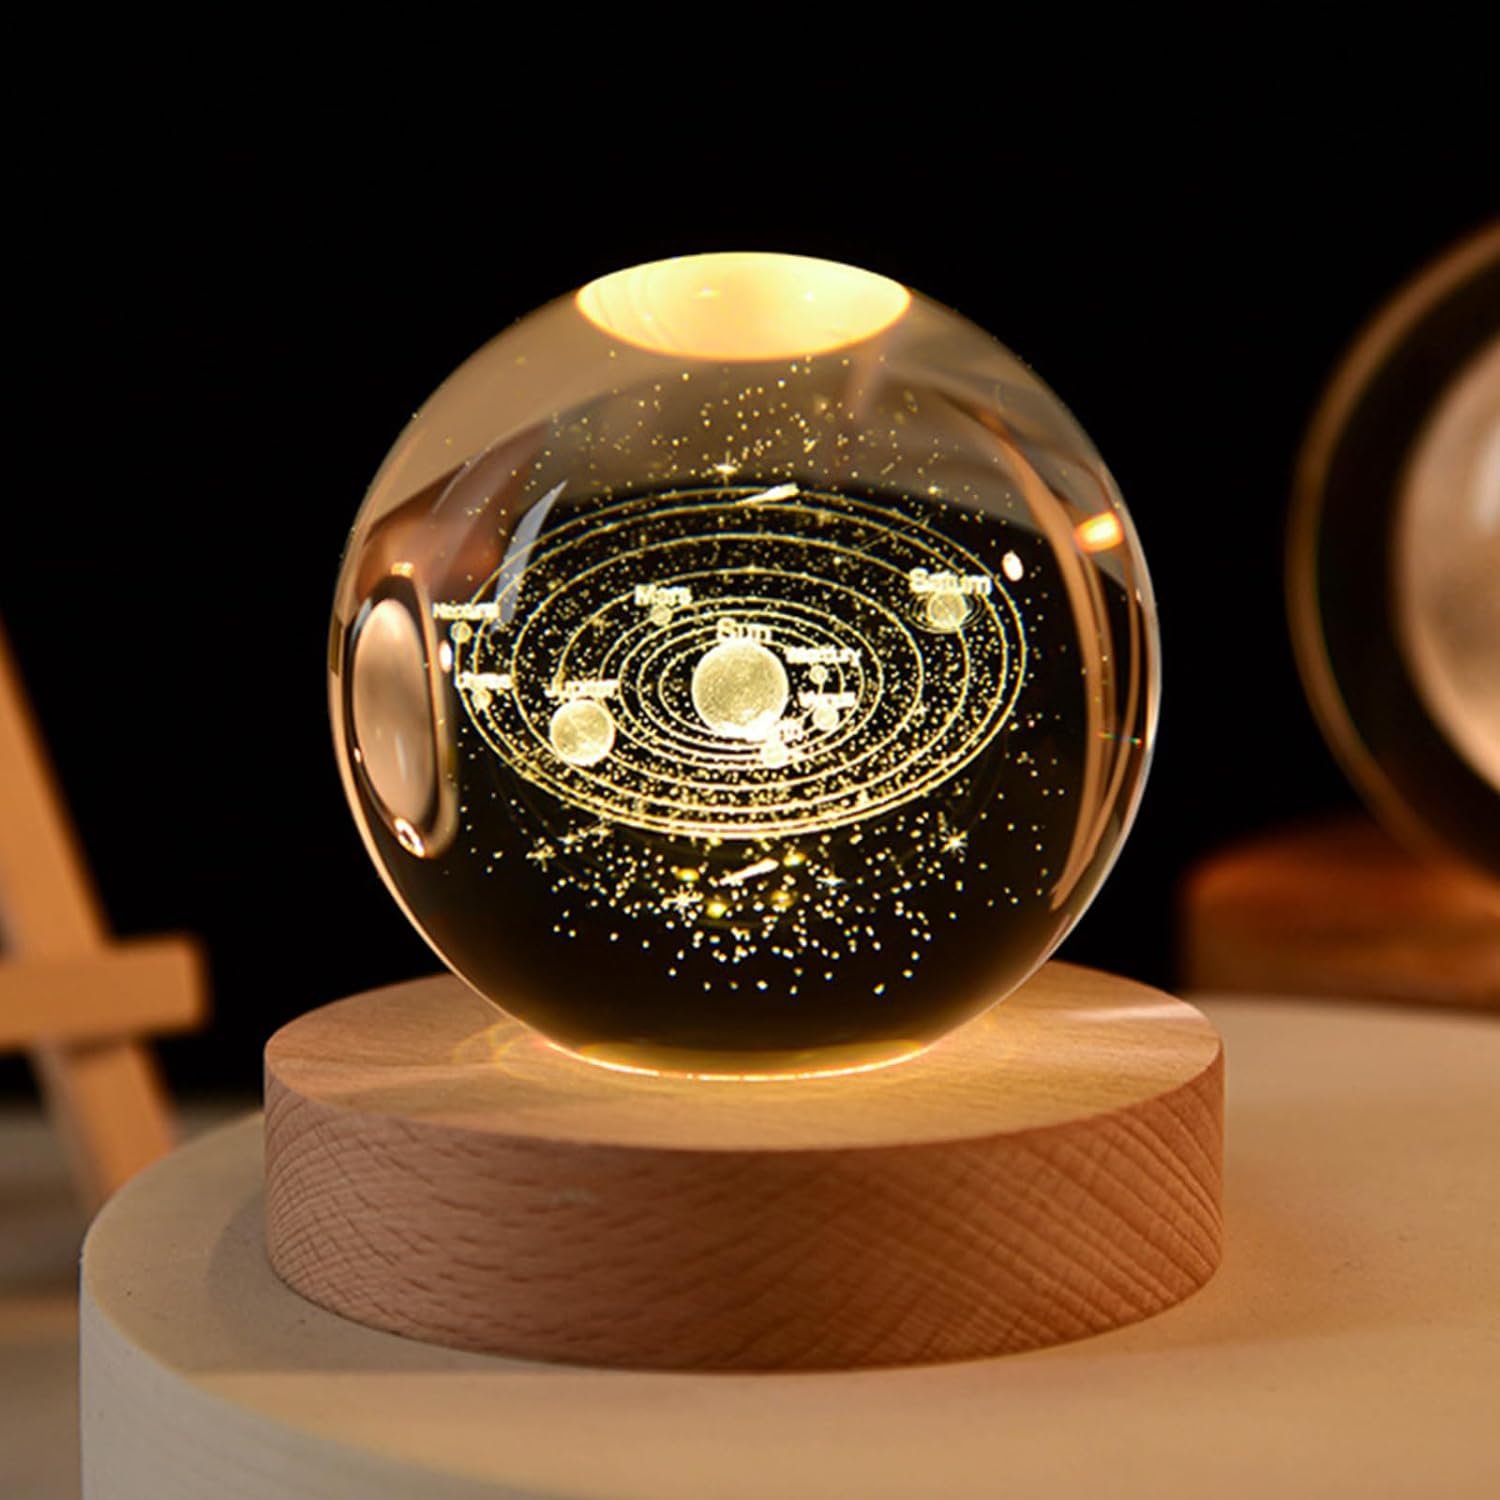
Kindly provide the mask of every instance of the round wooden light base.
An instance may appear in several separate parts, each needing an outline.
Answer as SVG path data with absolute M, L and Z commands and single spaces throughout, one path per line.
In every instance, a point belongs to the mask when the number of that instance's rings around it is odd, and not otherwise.
M 885 1070 L 834 1078 L 745 1083 L 618 1075 L 561 1055 L 446 976 L 357 996 L 297 1019 L 266 1046 L 266 1233 L 271 1262 L 284 1281 L 314 1302 L 370 1326 L 460 1348 L 551 1360 L 662 1369 L 842 1368 L 967 1358 L 1049 1345 L 1128 1324 L 1178 1303 L 1214 1274 L 1221 1247 L 1222 1052 L 1214 1027 L 1191 1006 L 1126 980 L 1052 963 L 1001 1005 L 917 1058 Z
M 1285 829 L 1214 855 L 1195 870 L 1184 887 L 1181 912 L 1181 967 L 1185 983 L 1200 990 L 1330 996 L 1500 1009 L 1500 887 L 1460 868 L 1417 859 L 1368 818 L 1358 815 L 1308 827 Z

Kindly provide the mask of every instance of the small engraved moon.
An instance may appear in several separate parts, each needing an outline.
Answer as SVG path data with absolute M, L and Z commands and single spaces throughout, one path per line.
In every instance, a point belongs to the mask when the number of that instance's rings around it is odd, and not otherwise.
M 790 694 L 786 672 L 778 656 L 757 642 L 740 638 L 721 642 L 704 654 L 694 669 L 691 685 L 692 703 L 705 724 L 717 734 L 729 738 L 757 741 L 766 739 L 782 716 Z
M 599 763 L 611 753 L 615 739 L 615 725 L 613 717 L 604 705 L 592 699 L 575 699 L 561 705 L 552 716 L 548 730 L 550 745 L 559 758 L 571 765 L 585 767 Z
M 770 769 L 778 769 L 786 765 L 790 759 L 790 752 L 786 744 L 777 735 L 769 738 L 763 743 L 760 753 L 761 763 Z

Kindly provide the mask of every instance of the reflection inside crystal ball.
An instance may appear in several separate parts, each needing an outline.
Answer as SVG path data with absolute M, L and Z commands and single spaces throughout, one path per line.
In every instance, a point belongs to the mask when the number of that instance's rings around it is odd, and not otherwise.
M 1015 988 L 1058 944 L 1107 872 L 1133 815 L 1155 718 L 1155 626 L 1147 573 L 1117 491 L 1087 438 L 1053 395 L 993 338 L 959 316 L 869 271 L 789 255 L 688 255 L 615 273 L 533 314 L 481 350 L 434 394 L 393 448 L 357 519 L 339 580 L 330 651 L 331 709 L 345 787 L 371 855 L 409 917 L 455 973 L 555 1044 L 609 1067 L 758 1078 L 872 1067 L 910 1056 Z
M 1419 437 L 1407 471 L 1397 515 L 1394 578 L 1399 635 L 1427 711 L 1469 766 L 1500 794 L 1500 340 L 1494 340 L 1471 361 L 1444 394 Z

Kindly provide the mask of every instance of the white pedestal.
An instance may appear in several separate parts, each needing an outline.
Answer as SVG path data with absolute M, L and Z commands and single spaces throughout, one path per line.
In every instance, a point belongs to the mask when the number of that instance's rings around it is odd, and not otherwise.
M 934 1367 L 839 1374 L 647 1374 L 528 1363 L 434 1347 L 356 1325 L 304 1301 L 274 1277 L 262 1238 L 260 1119 L 247 1119 L 179 1152 L 132 1182 L 97 1219 L 85 1251 L 82 1316 L 84 1477 L 89 1500 L 247 1500 L 265 1497 L 597 1497 L 601 1500 L 800 1500 L 1106 1496 L 1113 1500 L 1287 1496 L 1491 1497 L 1500 1477 L 1495 1395 L 1500 1386 L 1500 1284 L 1495 1258 L 1500 1209 L 1500 1028 L 1490 1019 L 1274 1000 L 1209 1005 L 1230 1055 L 1225 1264 L 1205 1289 L 1165 1315 L 1088 1340 L 1004 1358 Z

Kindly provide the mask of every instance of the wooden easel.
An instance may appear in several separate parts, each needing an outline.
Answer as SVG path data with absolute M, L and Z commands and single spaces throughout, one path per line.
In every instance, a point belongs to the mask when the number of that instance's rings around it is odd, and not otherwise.
M 5 637 L 0 631 L 0 934 L 0 1051 L 23 1050 L 29 1054 L 56 1125 L 62 1135 L 79 1195 L 91 1211 L 127 1179 L 173 1145 L 170 1110 L 151 1058 L 137 1038 L 148 1032 L 188 1028 L 206 1012 L 202 966 L 193 943 L 181 936 L 116 942 L 111 938 L 95 889 L 30 713 Z

